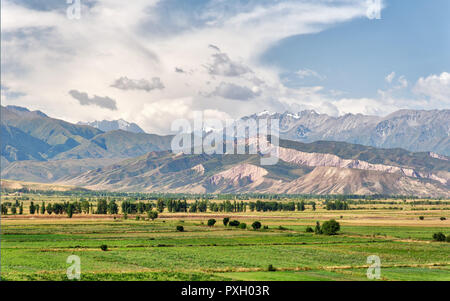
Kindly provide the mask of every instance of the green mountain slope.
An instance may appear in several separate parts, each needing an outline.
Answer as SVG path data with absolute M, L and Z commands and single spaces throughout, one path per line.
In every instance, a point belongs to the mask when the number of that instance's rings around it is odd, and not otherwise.
M 51 147 L 47 143 L 32 136 L 24 132 L 19 129 L 14 127 L 1 124 L 1 139 L 1 156 L 5 159 L 9 161 L 28 160 L 36 160 L 41 161 L 45 160 L 42 154 L 46 153 Z

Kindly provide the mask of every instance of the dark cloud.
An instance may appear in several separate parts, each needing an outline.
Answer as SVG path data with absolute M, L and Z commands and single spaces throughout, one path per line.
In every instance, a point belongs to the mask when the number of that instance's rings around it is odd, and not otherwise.
M 212 44 L 211 43 L 208 47 L 219 52 L 221 52 L 220 48 Z
M 238 85 L 231 83 L 226 83 L 222 82 L 218 87 L 216 87 L 215 91 L 211 93 L 211 96 L 219 96 L 224 98 L 236 100 L 245 101 L 249 100 L 260 95 L 262 93 L 257 89 L 251 89 L 247 87 Z
M 136 80 L 127 78 L 128 77 L 122 77 L 118 79 L 110 86 L 122 90 L 143 90 L 149 92 L 156 89 L 163 90 L 165 87 L 161 81 L 159 77 L 155 77 L 150 81 L 143 79 Z
M 217 53 L 212 55 L 213 59 L 213 63 L 207 66 L 208 72 L 212 75 L 218 75 L 230 77 L 235 77 L 240 76 L 244 74 L 252 72 L 250 68 L 240 63 L 232 61 L 227 54 L 223 53 Z
M 106 109 L 113 110 L 117 110 L 117 108 L 116 101 L 108 97 L 102 97 L 95 95 L 93 97 L 89 97 L 87 93 L 78 91 L 79 90 L 72 90 L 68 93 L 81 104 L 80 105 L 86 106 L 91 105 L 95 105 Z
M 27 96 L 25 95 L 27 94 L 19 91 L 13 91 L 9 89 L 11 88 L 4 86 L 0 86 L 1 91 L 1 95 L 7 99 L 15 99 L 19 98 L 23 96 Z
M 176 67 L 175 70 L 176 73 L 187 73 L 181 68 Z

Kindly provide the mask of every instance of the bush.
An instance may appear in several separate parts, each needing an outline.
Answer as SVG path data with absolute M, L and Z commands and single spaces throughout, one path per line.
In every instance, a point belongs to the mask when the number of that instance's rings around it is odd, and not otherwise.
M 259 221 L 255 221 L 252 225 L 252 228 L 255 230 L 259 230 L 262 226 L 262 225 Z
M 424 220 L 424 216 L 420 216 L 419 218 L 420 220 Z
M 247 227 L 246 223 L 241 223 L 239 226 L 240 229 L 246 229 Z
M 306 228 L 305 232 L 308 233 L 313 233 L 314 231 L 312 227 L 306 227 Z
M 268 230 L 269 228 L 269 226 L 264 226 L 263 228 L 264 230 Z
M 223 219 L 223 223 L 225 227 L 226 226 L 229 224 L 230 218 L 226 217 Z
M 208 226 L 211 227 L 212 227 L 216 224 L 216 220 L 214 219 L 209 219 L 207 223 Z
M 274 265 L 271 264 L 269 265 L 267 270 L 270 272 L 272 272 L 276 271 L 276 268 L 272 266 Z
M 229 224 L 230 226 L 234 227 L 238 227 L 240 224 L 240 222 L 236 220 L 232 220 L 234 221 L 230 221 Z
M 321 228 L 323 234 L 328 235 L 336 235 L 337 233 L 340 229 L 340 224 L 334 220 L 332 220 L 324 222 Z
M 176 231 L 180 232 L 184 232 L 184 227 L 179 225 L 176 227 Z
M 441 221 L 445 221 L 446 219 L 446 217 L 441 217 L 440 219 Z
M 442 232 L 438 232 L 438 233 L 433 234 L 433 239 L 436 241 L 443 242 L 441 241 L 446 241 L 446 237 Z
M 446 242 L 450 242 L 450 236 L 449 234 L 446 238 Z
M 136 216 L 135 220 L 136 218 L 136 221 L 138 221 L 140 220 L 140 216 Z
M 147 214 L 148 218 L 152 220 L 152 221 L 158 218 L 158 212 L 156 211 L 150 210 L 152 211 L 148 211 Z
M 318 221 L 317 220 L 316 225 L 314 230 L 315 234 L 322 234 L 321 225 L 320 227 L 320 222 Z
M 278 230 L 283 230 L 281 231 L 288 230 L 288 228 L 286 228 L 280 225 L 278 228 Z
M 107 245 L 104 244 L 100 246 L 100 249 L 103 251 L 107 251 L 108 249 Z

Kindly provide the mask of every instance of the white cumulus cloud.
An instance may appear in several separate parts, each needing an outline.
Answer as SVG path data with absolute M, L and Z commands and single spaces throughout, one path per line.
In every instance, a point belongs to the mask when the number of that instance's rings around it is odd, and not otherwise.
M 413 91 L 418 94 L 423 95 L 433 100 L 441 101 L 448 105 L 450 102 L 450 73 L 444 72 L 439 75 L 431 75 L 427 77 L 422 77 L 419 79 L 414 87 Z

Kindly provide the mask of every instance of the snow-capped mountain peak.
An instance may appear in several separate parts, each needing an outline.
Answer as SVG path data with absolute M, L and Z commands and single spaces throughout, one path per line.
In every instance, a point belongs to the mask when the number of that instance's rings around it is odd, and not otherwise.
M 118 119 L 120 120 L 107 121 L 109 120 L 98 121 L 88 122 L 79 122 L 78 124 L 84 125 L 88 125 L 99 129 L 105 132 L 113 131 L 118 130 L 122 130 L 135 133 L 145 133 L 137 124 L 133 123 L 131 123 L 122 119 Z

